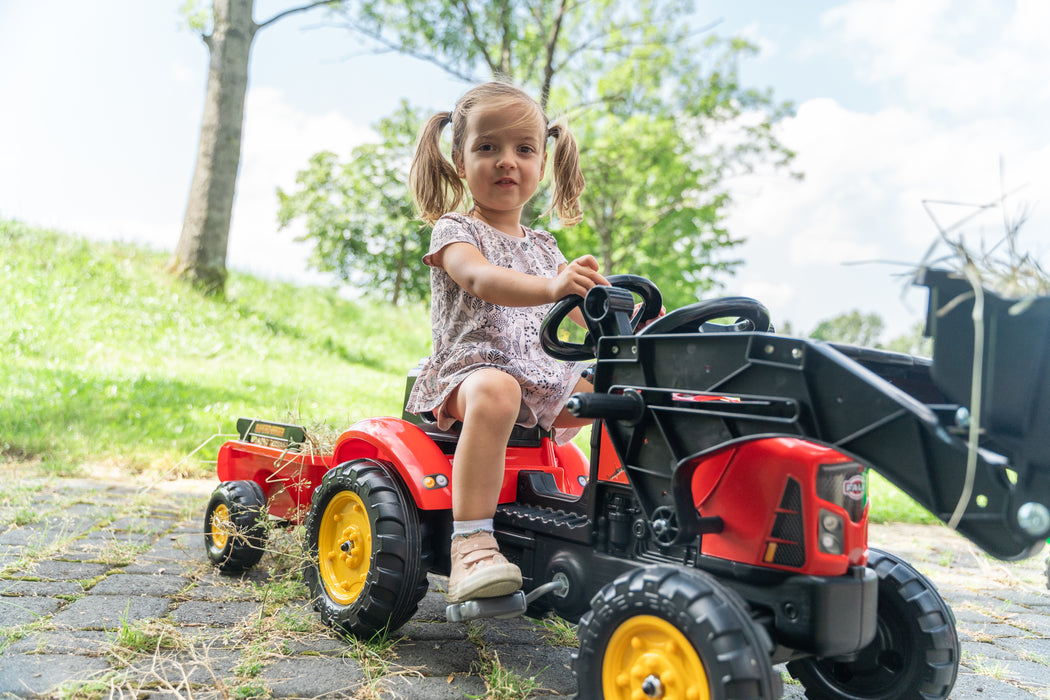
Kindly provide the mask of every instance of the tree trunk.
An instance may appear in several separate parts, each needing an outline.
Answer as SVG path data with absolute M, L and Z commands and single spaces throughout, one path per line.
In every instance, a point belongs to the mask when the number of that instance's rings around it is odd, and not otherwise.
M 210 294 L 222 295 L 225 289 L 227 245 L 241 151 L 242 132 L 251 45 L 257 27 L 253 20 L 253 0 L 214 0 L 214 29 L 204 40 L 209 50 L 210 63 L 197 159 L 181 235 L 170 264 L 170 271 Z

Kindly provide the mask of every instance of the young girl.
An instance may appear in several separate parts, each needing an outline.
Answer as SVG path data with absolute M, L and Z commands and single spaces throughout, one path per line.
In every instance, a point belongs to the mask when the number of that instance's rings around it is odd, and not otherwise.
M 410 172 L 410 185 L 423 219 L 434 224 L 429 252 L 422 260 L 431 267 L 433 354 L 422 368 L 405 407 L 411 412 L 433 411 L 442 430 L 461 420 L 463 426 L 455 454 L 452 484 L 453 528 L 448 596 L 452 602 L 511 594 L 522 586 L 521 571 L 501 554 L 493 534 L 493 521 L 503 480 L 506 445 L 515 424 L 553 429 L 562 443 L 590 421 L 575 418 L 563 410 L 569 395 L 592 388 L 580 376 L 577 364 L 558 362 L 544 353 L 539 343 L 540 324 L 552 303 L 570 294 L 584 295 L 595 284 L 608 284 L 592 255 L 567 262 L 550 233 L 528 229 L 520 223 L 521 211 L 536 191 L 545 171 L 547 138 L 557 140 L 553 154 L 554 194 L 552 208 L 568 226 L 580 221 L 579 197 L 583 187 L 576 142 L 563 124 L 551 124 L 536 101 L 511 85 L 495 82 L 474 87 L 461 98 L 452 112 L 436 113 L 424 127 Z M 452 124 L 451 162 L 440 150 L 441 131 Z M 465 198 L 464 179 L 472 207 L 464 214 L 454 212 Z

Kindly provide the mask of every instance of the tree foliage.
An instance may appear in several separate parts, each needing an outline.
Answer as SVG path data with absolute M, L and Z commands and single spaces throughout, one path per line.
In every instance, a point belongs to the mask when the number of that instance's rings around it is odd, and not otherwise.
M 567 115 L 581 145 L 581 161 L 588 184 L 583 197 L 584 223 L 572 229 L 560 229 L 557 220 L 536 223 L 555 232 L 568 258 L 588 253 L 598 256 L 606 273 L 633 272 L 651 277 L 665 292 L 669 308 L 691 302 L 715 286 L 740 263 L 726 254 L 742 240 L 732 237 L 723 224 L 730 200 L 725 181 L 760 164 L 787 165 L 794 155 L 773 136 L 772 124 L 792 109 L 774 101 L 770 93 L 743 88 L 736 66 L 756 49 L 742 40 L 717 38 L 707 28 L 694 29 L 689 0 L 496 0 L 367 0 L 342 14 L 348 26 L 371 39 L 377 49 L 398 51 L 435 64 L 452 75 L 472 82 L 503 77 L 537 96 L 549 115 Z M 383 152 L 396 153 L 396 139 L 413 144 L 416 134 L 391 132 Z M 318 221 L 308 225 L 310 229 L 342 237 L 346 232 Z M 416 274 L 425 277 L 425 269 L 417 265 Z
M 809 337 L 819 340 L 839 342 L 866 347 L 877 347 L 885 326 L 883 319 L 875 312 L 864 314 L 858 310 L 852 310 L 820 322 Z
M 341 163 L 335 153 L 323 152 L 312 156 L 308 167 L 297 174 L 295 193 L 287 193 L 279 189 L 279 224 L 284 228 L 301 217 L 307 230 L 299 239 L 314 242 L 311 264 L 318 270 L 335 273 L 339 278 L 373 296 L 389 299 L 395 306 L 401 301 L 426 299 L 429 293 L 429 275 L 419 273 L 420 259 L 426 250 L 430 228 L 416 218 L 414 205 L 406 186 L 413 144 L 403 138 L 403 134 L 417 131 L 422 121 L 404 101 L 399 111 L 376 126 L 381 142 L 362 145 L 353 150 L 348 161 Z

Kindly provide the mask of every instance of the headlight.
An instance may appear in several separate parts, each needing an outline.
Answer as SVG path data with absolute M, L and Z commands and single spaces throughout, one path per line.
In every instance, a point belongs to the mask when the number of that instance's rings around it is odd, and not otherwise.
M 843 533 L 844 527 L 841 517 L 829 511 L 821 509 L 820 513 L 819 524 L 818 542 L 821 552 L 828 554 L 839 555 L 844 552 Z

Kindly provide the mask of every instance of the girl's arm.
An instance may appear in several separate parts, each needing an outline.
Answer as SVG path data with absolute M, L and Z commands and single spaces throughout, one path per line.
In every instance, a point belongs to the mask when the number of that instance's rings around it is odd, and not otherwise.
M 487 261 L 478 249 L 468 243 L 456 242 L 448 245 L 441 251 L 438 263 L 465 291 L 487 302 L 508 307 L 536 306 L 555 302 L 566 296 L 574 294 L 584 296 L 589 289 L 598 284 L 607 285 L 608 281 L 599 273 L 597 260 L 591 254 L 581 257 L 560 266 L 557 277 L 552 279 L 524 273 L 494 265 Z

